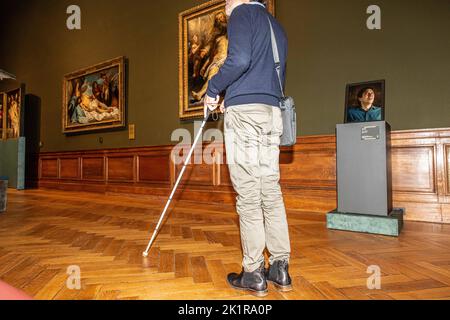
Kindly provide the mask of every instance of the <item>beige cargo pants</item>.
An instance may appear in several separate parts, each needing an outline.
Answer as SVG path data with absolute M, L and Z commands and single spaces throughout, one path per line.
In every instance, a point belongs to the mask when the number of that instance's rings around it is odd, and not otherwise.
M 227 108 L 225 114 L 225 141 L 228 164 L 234 188 L 238 195 L 237 200 L 237 211 L 240 217 L 241 240 L 243 249 L 243 267 L 246 272 L 252 272 L 259 268 L 264 261 L 263 253 L 266 246 L 270 254 L 270 264 L 279 260 L 289 260 L 291 251 L 286 212 L 281 188 L 279 183 L 280 177 L 279 159 L 280 155 L 280 137 L 283 131 L 281 112 L 279 108 L 260 104 L 250 104 Z

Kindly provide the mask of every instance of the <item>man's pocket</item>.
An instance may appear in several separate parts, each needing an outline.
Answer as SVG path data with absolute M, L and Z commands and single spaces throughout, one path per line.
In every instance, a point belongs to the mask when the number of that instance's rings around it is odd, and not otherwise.
M 277 107 L 274 107 L 273 110 L 273 115 L 272 126 L 273 126 L 272 130 L 272 134 L 274 135 L 281 136 L 283 133 L 283 122 L 282 118 L 281 109 Z

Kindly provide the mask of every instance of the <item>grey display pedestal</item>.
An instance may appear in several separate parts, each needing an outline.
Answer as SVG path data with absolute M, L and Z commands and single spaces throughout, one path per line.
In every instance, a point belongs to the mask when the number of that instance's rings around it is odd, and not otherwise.
M 393 210 L 390 150 L 390 125 L 386 122 L 376 122 L 343 124 L 337 126 L 337 174 L 338 208 L 327 215 L 327 224 L 330 229 L 399 236 L 403 225 L 403 210 Z

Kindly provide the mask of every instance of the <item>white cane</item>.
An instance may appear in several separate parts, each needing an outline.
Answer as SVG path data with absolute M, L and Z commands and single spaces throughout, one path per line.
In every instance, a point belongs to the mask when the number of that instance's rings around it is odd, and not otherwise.
M 157 226 L 149 243 L 145 252 L 143 252 L 143 257 L 148 257 L 151 248 L 156 238 L 166 214 L 175 194 L 187 167 L 189 163 L 196 146 L 201 137 L 211 112 L 208 108 L 205 118 L 199 131 L 195 139 L 192 147 L 190 151 L 174 187 L 162 214 Z

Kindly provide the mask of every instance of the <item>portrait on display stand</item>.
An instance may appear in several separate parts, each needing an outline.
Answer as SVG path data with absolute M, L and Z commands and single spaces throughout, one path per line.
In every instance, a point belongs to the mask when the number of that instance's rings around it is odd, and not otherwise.
M 376 121 L 385 121 L 385 80 L 380 80 L 378 81 L 374 81 L 351 84 L 347 85 L 346 96 L 345 123 L 371 122 Z

